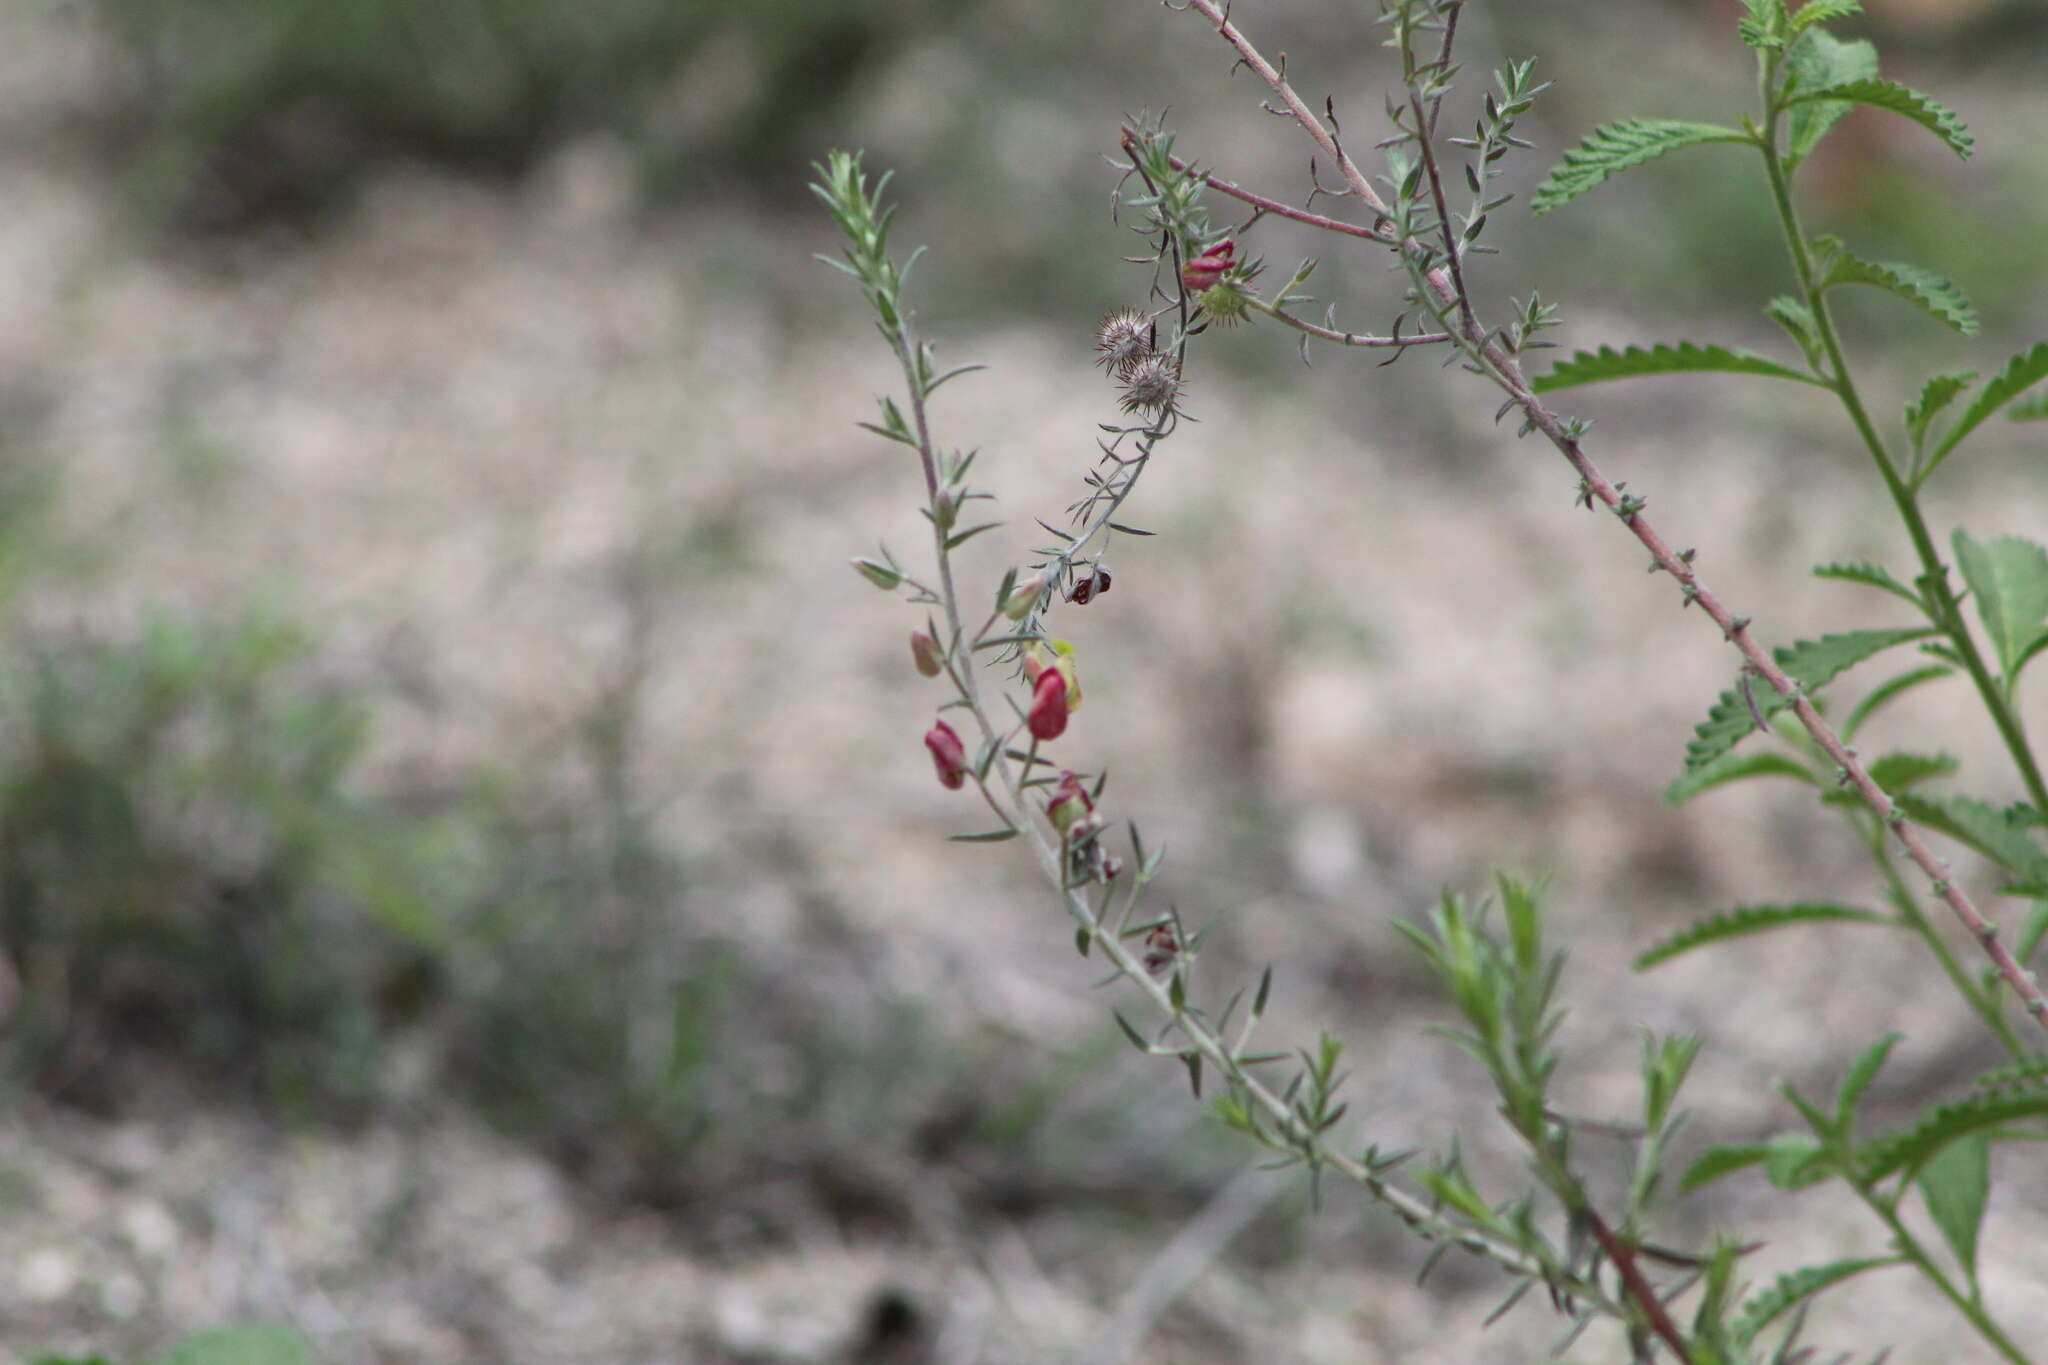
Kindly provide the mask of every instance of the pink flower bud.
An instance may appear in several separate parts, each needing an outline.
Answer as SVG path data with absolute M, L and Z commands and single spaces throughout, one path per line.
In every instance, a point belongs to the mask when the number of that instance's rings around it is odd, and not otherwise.
M 1184 264 L 1181 273 L 1182 282 L 1188 291 L 1198 293 L 1213 287 L 1234 264 L 1234 241 L 1226 237 Z
M 1054 828 L 1064 836 L 1093 813 L 1093 801 L 1077 773 L 1065 771 L 1047 807 L 1047 815 Z
M 915 666 L 919 674 L 926 677 L 937 677 L 943 672 L 944 658 L 935 640 L 927 632 L 913 631 L 910 637 L 910 646 Z
M 1039 672 L 1033 687 L 1033 695 L 1027 718 L 1029 730 L 1037 740 L 1047 741 L 1057 738 L 1065 731 L 1069 712 L 1067 679 L 1059 667 L 1046 667 Z
M 948 723 L 940 720 L 924 735 L 924 741 L 932 756 L 939 781 L 948 789 L 962 788 L 967 775 L 967 760 L 961 739 Z
M 1034 610 L 1045 587 L 1045 577 L 1042 570 L 1020 577 L 1002 606 L 1003 613 L 1011 620 L 1021 621 Z

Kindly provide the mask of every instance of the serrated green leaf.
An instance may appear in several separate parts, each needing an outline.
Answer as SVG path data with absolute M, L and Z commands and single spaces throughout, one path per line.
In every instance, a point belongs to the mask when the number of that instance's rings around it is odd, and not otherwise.
M 1843 41 L 1818 28 L 1809 28 L 1793 41 L 1785 57 L 1786 80 L 1794 95 L 1877 77 L 1878 63 L 1875 47 L 1865 40 Z M 1831 98 L 1791 106 L 1783 123 L 1786 133 L 1786 169 L 1795 169 L 1813 147 L 1853 106 L 1848 100 Z
M 1902 1038 L 1902 1034 L 1894 1032 L 1885 1035 L 1864 1049 L 1846 1070 L 1838 1086 L 1835 1105 L 1834 1122 L 1837 1131 L 1844 1136 L 1850 1133 L 1856 1105 L 1888 1059 L 1890 1052 Z
M 1914 1174 L 1946 1146 L 1967 1136 L 2022 1119 L 2048 1117 L 2048 1091 L 2002 1091 L 1981 1093 L 1950 1104 L 1938 1105 L 1924 1112 L 1910 1127 L 1873 1139 L 1857 1148 L 1856 1161 L 1859 1178 L 1874 1183 L 1900 1171 Z
M 1849 285 L 1867 285 L 1883 289 L 1911 303 L 1963 335 L 1975 335 L 1979 322 L 1968 300 L 1952 282 L 1929 271 L 1908 264 L 1868 261 L 1844 249 L 1836 252 L 1818 286 L 1823 290 Z
M 1647 375 L 1705 371 L 1746 373 L 1819 385 L 1822 381 L 1767 357 L 1744 350 L 1682 342 L 1674 346 L 1660 342 L 1647 349 L 1632 345 L 1621 351 L 1605 345 L 1596 353 L 1581 351 L 1532 382 L 1535 392 L 1545 393 L 1594 382 Z
M 1738 32 L 1743 42 L 1754 49 L 1774 48 L 1783 44 L 1786 17 L 1783 0 L 1743 0 L 1745 15 L 1738 22 Z
M 1926 1162 L 1916 1179 L 1930 1215 L 1942 1233 L 1973 1286 L 1977 1280 L 1976 1260 L 1979 1232 L 1989 1193 L 1989 1136 L 1979 1132 L 1945 1147 Z
M 1893 677 L 1875 688 L 1860 701 L 1845 720 L 1840 732 L 1844 743 L 1852 740 L 1856 732 L 1869 717 L 1907 691 L 1928 682 L 1952 676 L 1954 670 L 1944 665 L 1934 664 L 1923 666 Z
M 2043 341 L 2016 355 L 1978 393 L 1974 400 L 1946 431 L 1925 468 L 1915 478 L 1915 484 L 1922 482 L 1972 430 L 1995 412 L 2048 374 L 2048 341 Z
M 1738 1170 L 1761 1163 L 1768 1158 L 1773 1149 L 1767 1144 L 1718 1145 L 1701 1153 L 1688 1166 L 1680 1179 L 1680 1188 L 1688 1192 Z
M 1964 796 L 1936 796 L 1903 791 L 1893 798 L 1898 808 L 1913 821 L 1963 842 L 2017 877 L 2023 885 L 2042 888 L 2038 894 L 2048 895 L 2048 853 L 2027 834 L 2024 828 L 2007 820 L 1999 810 L 1980 800 Z
M 1967 159 L 1973 151 L 1973 138 L 1957 114 L 1929 97 L 1901 84 L 1872 76 L 1815 89 L 1802 88 L 1788 103 L 1788 107 L 1804 107 L 1813 101 L 1841 102 L 1871 106 L 1899 114 L 1919 124 L 1939 138 L 1961 158 Z
M 1732 1329 L 1739 1345 L 1745 1347 L 1782 1314 L 1830 1287 L 1870 1270 L 1903 1263 L 1899 1256 L 1842 1260 L 1805 1268 L 1779 1276 L 1770 1288 L 1759 1292 L 1746 1300 Z
M 1686 146 L 1716 143 L 1744 143 L 1750 140 L 1739 130 L 1716 125 L 1658 119 L 1628 119 L 1597 127 L 1552 170 L 1532 200 L 1532 211 L 1542 215 L 1595 187 L 1613 175 Z
M 2041 420 L 2048 417 L 2048 391 L 2013 402 L 2006 410 L 2007 419 L 2016 422 L 2023 422 Z
M 1829 903 L 1795 903 L 1784 905 L 1739 906 L 1712 915 L 1689 926 L 1638 954 L 1633 964 L 1636 970 L 1645 970 L 1700 946 L 1801 923 L 1830 921 L 1891 924 L 1885 916 L 1865 909 Z
M 2016 1086 L 2037 1087 L 2048 1086 L 2048 1054 L 2039 1054 L 1995 1067 L 1977 1076 L 1972 1083 L 1974 1087 L 1982 1089 L 1999 1089 Z
M 1820 1140 L 1807 1134 L 1787 1133 L 1773 1139 L 1763 1163 L 1764 1176 L 1773 1185 L 1781 1189 L 1792 1190 L 1809 1187 L 1827 1180 L 1833 1173 L 1833 1167 Z
M 1887 630 L 1859 631 L 1826 636 L 1775 650 L 1773 655 L 1782 668 L 1811 692 L 1851 667 L 1888 648 L 1932 635 L 1932 629 L 1916 627 Z M 1686 770 L 1696 769 L 1726 753 L 1755 728 L 1754 716 L 1737 688 L 1722 692 L 1688 745 L 1685 763 Z M 1776 692 L 1759 682 L 1751 682 L 1751 695 L 1766 720 L 1788 704 Z
M 1705 791 L 1734 781 L 1761 776 L 1785 776 L 1818 786 L 1818 779 L 1807 767 L 1787 755 L 1774 751 L 1746 754 L 1730 751 L 1709 763 L 1682 773 L 1668 785 L 1663 794 L 1663 802 L 1673 806 L 1680 805 Z
M 1920 599 L 1913 591 L 1882 567 L 1866 561 L 1836 561 L 1817 566 L 1811 571 L 1815 577 L 1863 583 L 1890 592 L 1917 607 L 1923 606 Z
M 1979 543 L 1958 527 L 1952 538 L 1962 574 L 1976 600 L 1977 610 L 1993 646 L 2008 689 L 2015 678 L 2023 656 L 2041 632 L 2044 621 L 2048 621 L 2048 550 L 2033 542 L 2010 535 Z
M 1928 425 L 1936 415 L 1966 389 L 1976 377 L 1976 371 L 1962 371 L 1934 375 L 1927 380 L 1920 394 L 1905 408 L 1905 423 L 1916 447 L 1924 441 Z
M 1790 16 L 1790 31 L 1797 33 L 1813 26 L 1860 14 L 1862 10 L 1859 0 L 1810 0 Z

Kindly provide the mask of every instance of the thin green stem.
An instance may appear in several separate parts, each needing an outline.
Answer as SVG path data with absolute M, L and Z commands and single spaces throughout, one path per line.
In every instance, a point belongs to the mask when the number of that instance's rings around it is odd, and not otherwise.
M 1828 372 L 1824 377 L 1837 396 L 1882 479 L 1920 560 L 1924 610 L 1960 658 L 2016 767 L 2036 811 L 2048 811 L 2048 786 L 2030 748 L 2019 714 L 1985 662 L 1964 617 L 1919 504 L 1917 486 L 1904 477 L 1875 428 L 1853 379 L 1792 198 L 1784 161 L 1777 148 L 1778 111 L 1774 101 L 1766 105 L 1768 117 L 1758 146 L 1764 160 L 1772 198 L 1799 283 L 1827 360 Z M 1767 62 L 1764 79 L 1768 101 L 1775 71 Z
M 2011 1341 L 1992 1319 L 1975 1296 L 1962 1293 L 1899 1218 L 1892 1203 L 1865 1185 L 1852 1181 L 1859 1194 L 1891 1231 L 1895 1246 L 1954 1306 L 1988 1344 L 2013 1365 L 2031 1365 L 2031 1359 Z

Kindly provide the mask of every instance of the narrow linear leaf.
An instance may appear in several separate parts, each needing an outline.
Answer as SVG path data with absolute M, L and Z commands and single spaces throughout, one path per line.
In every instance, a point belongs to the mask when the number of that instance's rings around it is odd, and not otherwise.
M 1775 660 L 1795 680 L 1812 692 L 1844 671 L 1886 649 L 1934 634 L 1931 628 L 1911 627 L 1897 629 L 1848 632 L 1795 643 L 1774 651 Z M 1723 755 L 1755 728 L 1755 718 L 1737 686 L 1721 693 L 1687 747 L 1685 767 L 1693 770 Z M 1766 720 L 1787 705 L 1784 699 L 1761 682 L 1751 682 L 1750 695 Z
M 1633 964 L 1636 970 L 1645 970 L 1701 946 L 1797 924 L 1817 922 L 1859 922 L 1886 925 L 1892 923 L 1885 916 L 1865 909 L 1829 903 L 1796 903 L 1784 905 L 1741 906 L 1717 913 L 1691 925 L 1639 954 Z
M 1967 159 L 1973 151 L 1974 139 L 1958 115 L 1932 98 L 1899 83 L 1873 77 L 1811 89 L 1801 89 L 1788 103 L 1788 107 L 1802 106 L 1817 101 L 1837 101 L 1879 108 L 1898 114 L 1918 123 L 1939 138 L 1960 158 Z
M 1976 601 L 1977 610 L 1996 653 L 2008 687 L 2016 675 L 2023 656 L 2048 620 L 2048 550 L 2033 542 L 2010 535 L 1979 543 L 1959 527 L 1952 536 L 1961 572 Z
M 1774 1149 L 1768 1144 L 1718 1145 L 1702 1153 L 1691 1162 L 1681 1177 L 1680 1188 L 1688 1192 L 1734 1172 L 1765 1161 Z
M 1916 306 L 1963 335 L 1974 335 L 1980 326 L 1974 310 L 1960 290 L 1948 279 L 1909 264 L 1868 261 L 1844 250 L 1837 252 L 1819 286 L 1822 290 L 1848 285 L 1865 285 L 1881 288 Z
M 1924 441 L 1927 428 L 1933 417 L 1946 407 L 1973 382 L 1977 375 L 1977 371 L 1960 371 L 1934 375 L 1927 380 L 1921 392 L 1905 409 L 1905 422 L 1916 446 Z
M 1864 1272 L 1903 1263 L 1901 1257 L 1892 1256 L 1843 1260 L 1805 1268 L 1779 1276 L 1770 1288 L 1759 1292 L 1745 1301 L 1732 1330 L 1738 1344 L 1746 1346 L 1762 1331 L 1784 1313 L 1829 1288 Z
M 1747 754 L 1730 751 L 1709 763 L 1682 773 L 1668 785 L 1663 794 L 1663 801 L 1668 805 L 1677 806 L 1710 789 L 1746 778 L 1766 776 L 1784 776 L 1819 786 L 1819 780 L 1810 769 L 1787 755 L 1774 751 Z
M 1836 561 L 1816 566 L 1812 571 L 1814 577 L 1855 582 L 1875 587 L 1891 593 L 1919 608 L 1923 605 L 1920 599 L 1911 589 L 1882 567 L 1866 561 Z
M 1891 1051 L 1904 1035 L 1894 1032 L 1885 1035 L 1862 1051 L 1846 1070 L 1837 1090 L 1834 1119 L 1836 1131 L 1846 1135 L 1850 1131 L 1856 1105 L 1888 1059 Z
M 1989 1135 L 1980 1132 L 1949 1145 L 1929 1159 L 1916 1180 L 1929 1212 L 1971 1283 L 1976 1284 L 1978 1237 L 1989 1194 Z
M 1615 174 L 1687 146 L 1714 143 L 1744 143 L 1750 140 L 1739 130 L 1722 126 L 1661 119 L 1628 119 L 1597 127 L 1553 169 L 1532 200 L 1532 211 L 1541 215 L 1592 189 Z
M 1596 353 L 1581 351 L 1533 381 L 1532 386 L 1539 394 L 1606 380 L 1668 373 L 1710 371 L 1753 374 L 1819 385 L 1821 380 L 1754 352 L 1686 342 L 1674 345 L 1659 343 L 1647 349 L 1632 345 L 1621 351 L 1605 345 Z
M 2048 341 L 2043 341 L 2014 356 L 2000 372 L 1990 380 L 1966 409 L 1945 432 L 1926 468 L 1918 478 L 1922 480 L 1977 426 L 2007 403 L 2048 375 Z
M 1111 529 L 1124 534 L 1135 536 L 1151 536 L 1157 533 L 1116 522 L 1110 522 L 1106 524 Z
M 1947 1145 L 1976 1133 L 2024 1119 L 2048 1116 L 2048 1091 L 1999 1091 L 1976 1094 L 1950 1104 L 1938 1105 L 1924 1112 L 1909 1128 L 1881 1136 L 1859 1147 L 1856 1157 L 1859 1178 L 1872 1183 L 1899 1172 L 1915 1173 Z
M 949 841 L 967 843 L 989 843 L 1002 842 L 1017 837 L 1020 832 L 1015 827 L 975 834 L 948 836 Z
M 1001 522 L 990 522 L 975 526 L 969 529 L 950 536 L 945 542 L 945 547 L 948 552 L 957 548 L 973 537 L 983 532 L 1001 526 Z
M 1845 743 L 1852 740 L 1856 732 L 1869 717 L 1904 693 L 1925 683 L 1952 676 L 1954 669 L 1940 664 L 1930 664 L 1899 674 L 1876 687 L 1860 701 L 1845 720 L 1840 733 Z

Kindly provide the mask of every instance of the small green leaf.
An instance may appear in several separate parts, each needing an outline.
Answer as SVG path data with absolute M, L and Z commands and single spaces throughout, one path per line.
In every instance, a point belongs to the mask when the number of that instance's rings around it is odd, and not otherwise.
M 1715 143 L 1745 143 L 1751 140 L 1737 129 L 1715 125 L 1658 119 L 1628 119 L 1597 127 L 1553 169 L 1532 200 L 1532 212 L 1546 213 L 1604 182 L 1613 175 L 1686 146 Z
M 1826 1152 L 1819 1140 L 1806 1134 L 1788 1133 L 1773 1139 L 1763 1163 L 1764 1174 L 1770 1183 L 1778 1188 L 1790 1190 L 1808 1187 L 1828 1179 L 1832 1171 Z
M 1952 537 L 1962 575 L 1976 599 L 1977 609 L 1998 659 L 2008 690 L 2016 677 L 2022 658 L 2041 632 L 2044 621 L 2048 621 L 2048 550 L 2033 542 L 2009 536 L 1978 543 L 1959 527 Z
M 1929 271 L 1907 264 L 1868 261 L 1843 249 L 1835 254 L 1818 286 L 1823 290 L 1848 285 L 1867 285 L 1883 289 L 1913 304 L 1965 336 L 1976 334 L 1979 320 L 1967 299 L 1953 283 Z
M 1680 1180 L 1681 1189 L 1688 1192 L 1736 1171 L 1766 1161 L 1773 1149 L 1767 1144 L 1718 1145 L 1703 1152 L 1690 1163 Z
M 1820 369 L 1822 348 L 1818 338 L 1811 311 L 1804 303 L 1788 296 L 1776 296 L 1762 310 L 1792 337 L 1807 360 L 1810 368 Z
M 1842 41 L 1815 27 L 1795 38 L 1786 55 L 1787 86 L 1795 97 L 1802 92 L 1846 85 L 1877 76 L 1878 64 L 1875 47 L 1867 41 Z M 1816 144 L 1853 106 L 1847 99 L 1827 99 L 1791 107 L 1785 120 L 1787 170 L 1795 169 Z
M 1966 409 L 1946 431 L 1925 468 L 1916 476 L 1915 483 L 1922 482 L 1972 430 L 1995 412 L 2048 374 L 2048 341 L 2043 341 L 2014 356 L 1999 373 L 1990 380 Z
M 1864 1049 L 1849 1066 L 1838 1086 L 1835 1105 L 1834 1122 L 1836 1130 L 1845 1135 L 1850 1133 L 1856 1105 L 1888 1059 L 1890 1052 L 1902 1038 L 1902 1034 L 1894 1032 L 1886 1035 Z
M 992 843 L 1005 841 L 1019 836 L 1019 831 L 1013 827 L 981 833 L 949 836 L 949 841 L 967 843 Z
M 1879 1181 L 1898 1171 L 1915 1173 L 1945 1147 L 1968 1136 L 2023 1119 L 2048 1117 L 2048 1091 L 1998 1091 L 1981 1093 L 1950 1104 L 1936 1106 L 1924 1112 L 1909 1128 L 1884 1135 L 1860 1146 L 1856 1155 L 1859 1178 L 1867 1182 Z
M 1738 31 L 1744 43 L 1754 49 L 1774 49 L 1782 45 L 1785 36 L 1786 16 L 1783 0 L 1743 0 L 1745 15 L 1738 22 Z
M 945 542 L 945 549 L 950 552 L 980 533 L 1001 526 L 1001 522 L 991 522 L 978 525 L 950 536 Z
M 1646 375 L 1703 371 L 1747 373 L 1819 385 L 1822 381 L 1769 358 L 1749 351 L 1681 342 L 1676 345 L 1658 343 L 1647 349 L 1631 345 L 1621 352 L 1604 345 L 1595 353 L 1581 351 L 1533 381 L 1532 388 L 1540 394 L 1594 382 Z
M 1931 1217 L 1938 1226 L 1972 1285 L 1977 1281 L 1976 1263 L 1978 1236 L 1989 1193 L 1989 1136 L 1978 1132 L 1942 1149 L 1922 1167 L 1917 1181 Z
M 1788 107 L 1801 108 L 1814 101 L 1844 102 L 1880 108 L 1907 117 L 1933 133 L 1961 158 L 1967 159 L 1973 151 L 1973 138 L 1958 115 L 1931 98 L 1898 83 L 1872 76 L 1815 89 L 1802 88 L 1788 103 Z
M 1746 1299 L 1732 1330 L 1739 1344 L 1745 1346 L 1782 1314 L 1833 1285 L 1870 1270 L 1900 1264 L 1900 1256 L 1843 1260 L 1802 1269 L 1779 1276 L 1772 1286 Z
M 1149 537 L 1157 533 L 1113 521 L 1106 524 L 1110 529 L 1124 534 L 1141 537 Z
M 1772 751 L 1744 754 L 1732 750 L 1709 763 L 1682 773 L 1667 786 L 1663 794 L 1664 803 L 1675 807 L 1706 791 L 1734 781 L 1761 776 L 1785 776 L 1817 786 L 1820 781 L 1807 767 L 1783 753 Z
M 1856 582 L 1885 590 L 1924 610 L 1921 600 L 1913 591 L 1882 567 L 1866 561 L 1842 562 L 1838 561 L 1816 566 L 1812 572 L 1815 577 Z
M 1868 763 L 1866 770 L 1875 782 L 1888 793 L 1896 793 L 1928 780 L 1952 775 L 1959 769 L 1959 759 L 1947 753 L 1923 754 L 1893 750 Z
M 1936 415 L 1965 390 L 1976 377 L 1976 371 L 1962 371 L 1934 375 L 1927 380 L 1920 394 L 1905 408 L 1905 422 L 1916 448 L 1924 441 L 1928 425 Z
M 183 1338 L 153 1360 L 152 1365 L 314 1365 L 314 1356 L 308 1343 L 295 1332 L 281 1326 L 254 1325 L 219 1328 L 198 1332 Z
M 2023 422 L 2041 420 L 2048 417 L 2048 391 L 2014 401 L 2006 410 L 2008 419 L 2015 422 Z
M 1155 1050 L 1152 1044 L 1146 1041 L 1121 1013 L 1113 1009 L 1112 1014 L 1121 1031 L 1137 1050 L 1147 1055 L 1152 1055 Z
M 1943 665 L 1933 664 L 1913 669 L 1889 679 L 1875 688 L 1860 701 L 1845 720 L 1840 733 L 1844 743 L 1852 740 L 1855 734 L 1869 717 L 1907 691 L 1928 682 L 1952 676 L 1954 669 Z
M 1849 632 L 1796 643 L 1773 651 L 1776 662 L 1811 693 L 1844 671 L 1886 649 L 1934 634 L 1931 628 L 1913 627 L 1896 629 Z M 1694 739 L 1688 744 L 1685 767 L 1694 770 L 1724 754 L 1756 727 L 1751 708 L 1736 687 L 1720 694 L 1705 720 L 1696 729 Z M 1785 699 L 1760 682 L 1752 681 L 1750 690 L 1757 709 L 1767 719 L 1787 705 Z
M 1796 34 L 1810 27 L 1857 15 L 1863 11 L 1859 0 L 1810 0 L 1790 16 L 1790 31 Z
M 1878 913 L 1854 907 L 1828 903 L 1797 903 L 1782 905 L 1738 906 L 1694 923 L 1639 954 L 1633 964 L 1636 970 L 1645 970 L 1706 944 L 1747 936 L 1795 924 L 1827 921 L 1890 924 L 1890 920 Z

